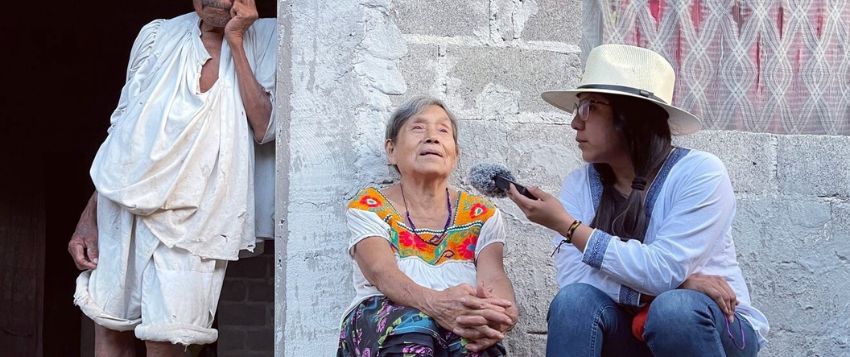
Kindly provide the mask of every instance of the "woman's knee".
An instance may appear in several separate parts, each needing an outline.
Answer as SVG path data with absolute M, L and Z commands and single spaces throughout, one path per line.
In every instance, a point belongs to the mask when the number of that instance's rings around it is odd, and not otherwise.
M 649 309 L 646 326 L 647 329 L 663 328 L 665 326 L 681 326 L 691 324 L 696 324 L 710 317 L 711 312 L 708 303 L 712 301 L 705 294 L 693 290 L 681 289 L 677 289 L 663 293 L 654 299 L 651 304 Z
M 560 314 L 564 313 L 571 314 L 576 312 L 575 310 L 580 308 L 583 310 L 594 310 L 594 302 L 603 302 L 610 299 L 602 291 L 591 285 L 579 283 L 563 286 L 550 304 L 549 312 L 550 316 L 553 314 Z

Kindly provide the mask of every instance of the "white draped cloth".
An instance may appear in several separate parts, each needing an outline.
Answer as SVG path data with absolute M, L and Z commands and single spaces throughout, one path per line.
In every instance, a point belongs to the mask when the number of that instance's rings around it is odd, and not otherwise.
M 218 79 L 209 91 L 201 92 L 199 84 L 202 65 L 211 58 L 201 41 L 198 16 L 193 12 L 170 20 L 157 20 L 144 27 L 133 45 L 125 84 L 117 108 L 112 115 L 109 135 L 98 151 L 90 172 L 92 179 L 101 198 L 107 198 L 137 217 L 136 224 L 144 224 L 165 246 L 183 248 L 200 257 L 236 261 L 240 249 L 253 249 L 255 240 L 254 183 L 254 142 L 240 95 L 234 64 L 226 41 L 222 44 Z M 245 34 L 245 51 L 255 76 L 274 102 L 274 94 L 277 41 L 275 19 L 259 19 Z M 272 140 L 275 132 L 273 112 L 263 143 Z

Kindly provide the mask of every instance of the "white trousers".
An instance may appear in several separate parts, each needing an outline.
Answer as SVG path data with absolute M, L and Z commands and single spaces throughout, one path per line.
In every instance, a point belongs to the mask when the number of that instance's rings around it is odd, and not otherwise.
M 201 258 L 179 248 L 170 248 L 161 243 L 140 220 L 103 196 L 98 198 L 99 261 L 96 269 L 80 273 L 73 302 L 96 323 L 111 330 L 122 331 L 134 330 L 136 337 L 148 341 L 159 341 L 185 345 L 211 343 L 217 340 L 217 330 L 211 328 L 224 278 L 227 261 Z

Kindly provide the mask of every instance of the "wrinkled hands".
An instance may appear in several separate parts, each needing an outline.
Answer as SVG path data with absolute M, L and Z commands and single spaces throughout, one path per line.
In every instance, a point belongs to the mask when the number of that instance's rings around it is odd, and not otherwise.
M 231 19 L 227 23 L 225 26 L 225 37 L 229 43 L 233 43 L 237 41 L 241 42 L 245 32 L 258 18 L 258 12 L 254 0 L 235 0 L 230 10 Z
M 474 352 L 481 351 L 501 340 L 505 337 L 504 333 L 516 323 L 516 317 L 511 308 L 513 304 L 509 300 L 494 297 L 485 291 L 481 286 L 477 289 L 466 284 L 462 284 L 437 293 L 433 299 L 427 303 L 430 307 L 428 313 L 440 326 L 449 330 L 462 337 L 467 338 L 471 342 L 465 347 Z
M 96 218 L 92 215 L 83 214 L 80 218 L 73 234 L 68 244 L 68 251 L 78 269 L 83 270 L 96 269 L 98 260 L 98 235 Z
M 488 320 L 487 317 L 481 314 L 473 314 L 458 316 L 456 320 L 460 326 L 460 330 L 454 332 L 459 335 L 467 338 L 471 342 L 466 346 L 470 351 L 477 352 L 482 351 L 503 339 L 505 333 L 511 330 L 518 320 L 518 313 L 515 307 L 509 305 L 504 307 L 504 314 L 510 318 L 510 321 L 500 320 Z M 476 297 L 487 300 L 490 299 L 496 299 L 489 290 L 479 283 L 476 290 Z M 493 338 L 479 334 L 476 338 L 476 330 L 485 327 L 501 332 L 501 338 Z
M 543 191 L 536 186 L 526 187 L 538 200 L 530 199 L 519 193 L 512 183 L 508 192 L 508 197 L 516 203 L 529 220 L 533 222 L 558 232 L 561 232 L 564 225 L 569 225 L 572 223 L 568 215 L 561 202 L 555 197 Z
M 693 274 L 686 279 L 679 288 L 694 290 L 704 293 L 713 299 L 717 304 L 730 322 L 734 320 L 735 309 L 739 302 L 734 291 L 723 277 L 711 275 Z

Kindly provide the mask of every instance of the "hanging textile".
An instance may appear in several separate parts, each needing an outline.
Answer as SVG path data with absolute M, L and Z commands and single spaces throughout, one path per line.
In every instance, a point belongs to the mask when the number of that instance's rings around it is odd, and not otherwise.
M 850 135 L 850 0 L 807 0 L 785 1 L 731 0 L 584 0 L 582 50 L 586 55 L 592 47 L 607 43 L 629 44 L 651 49 L 662 54 L 670 61 L 677 73 L 674 103 L 703 118 L 705 129 L 722 129 L 785 134 L 817 134 Z

